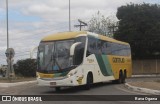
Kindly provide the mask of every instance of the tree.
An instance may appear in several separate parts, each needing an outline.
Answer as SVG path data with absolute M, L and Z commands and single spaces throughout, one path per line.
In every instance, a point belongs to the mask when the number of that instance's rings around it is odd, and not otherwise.
M 156 54 L 158 58 L 160 55 L 160 14 L 160 6 L 156 4 L 145 4 L 147 3 L 139 4 L 135 4 L 131 3 L 124 6 L 119 7 L 116 15 L 119 20 L 119 24 L 118 29 L 113 37 L 119 40 L 124 41 L 130 43 L 132 51 L 133 57 L 134 58 L 155 58 L 155 56 Z
M 37 66 L 36 61 L 35 59 L 26 59 L 24 60 L 18 60 L 16 64 L 14 65 L 15 73 L 15 74 L 27 77 L 35 77 L 36 75 L 36 70 Z
M 113 16 L 111 17 L 106 17 L 106 19 L 104 15 L 103 15 L 98 11 L 91 19 L 88 24 L 88 29 L 91 33 L 92 32 L 104 35 L 111 37 L 112 37 L 113 33 L 113 28 L 114 28 L 116 24 L 116 20 Z

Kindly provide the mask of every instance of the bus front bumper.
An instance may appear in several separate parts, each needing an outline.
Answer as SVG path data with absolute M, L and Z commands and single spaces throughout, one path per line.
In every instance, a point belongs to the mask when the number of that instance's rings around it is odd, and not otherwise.
M 69 77 L 61 79 L 47 78 L 37 78 L 38 84 L 39 86 L 43 86 L 58 87 L 64 87 L 73 86 L 77 86 L 80 84 L 74 79 L 77 79 L 73 76 L 71 77 Z

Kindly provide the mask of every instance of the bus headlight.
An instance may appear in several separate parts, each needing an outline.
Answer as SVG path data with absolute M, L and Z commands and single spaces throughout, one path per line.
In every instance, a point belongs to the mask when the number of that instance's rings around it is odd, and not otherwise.
M 77 73 L 77 71 L 73 72 L 72 72 L 67 75 L 67 77 L 70 77 Z
M 71 73 L 66 76 L 69 77 L 70 77 L 74 74 Z

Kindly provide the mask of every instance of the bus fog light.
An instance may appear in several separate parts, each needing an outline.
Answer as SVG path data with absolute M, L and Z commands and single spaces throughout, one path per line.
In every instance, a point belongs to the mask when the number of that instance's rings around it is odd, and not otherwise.
M 66 76 L 69 77 L 73 76 L 73 74 L 71 73 Z
M 77 71 L 73 72 L 72 72 L 67 75 L 67 77 L 70 77 L 77 73 Z

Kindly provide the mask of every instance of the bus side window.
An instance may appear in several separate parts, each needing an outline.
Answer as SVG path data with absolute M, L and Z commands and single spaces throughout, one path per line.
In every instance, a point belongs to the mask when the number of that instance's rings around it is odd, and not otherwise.
M 97 50 L 96 54 L 102 54 L 102 42 L 103 41 L 99 40 L 97 42 L 97 49 L 95 50 Z
M 94 38 L 90 37 L 88 37 L 88 43 L 86 56 L 88 57 L 90 55 L 95 53 L 96 47 L 96 43 Z
M 83 60 L 84 50 L 85 45 L 83 44 L 81 44 L 75 48 L 74 62 L 74 65 L 80 65 L 81 64 Z
M 103 55 L 106 55 L 107 53 L 107 42 L 103 41 L 101 41 L 101 50 Z

